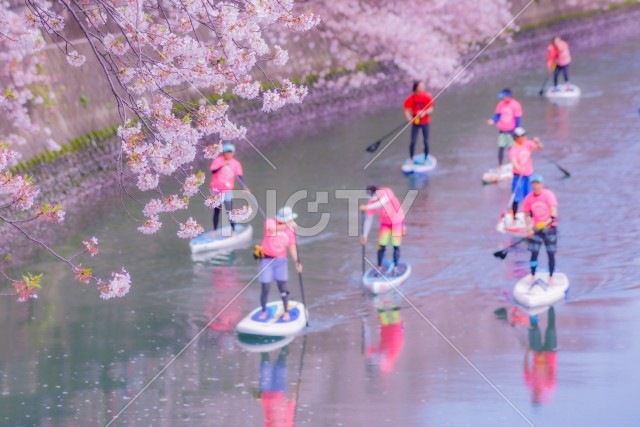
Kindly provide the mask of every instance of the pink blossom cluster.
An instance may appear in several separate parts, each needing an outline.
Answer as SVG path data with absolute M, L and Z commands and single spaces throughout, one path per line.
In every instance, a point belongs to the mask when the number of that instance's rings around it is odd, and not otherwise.
M 120 273 L 112 273 L 112 279 L 107 283 L 100 282 L 98 286 L 100 293 L 100 298 L 104 299 L 108 299 L 125 296 L 129 291 L 131 287 L 131 278 L 129 273 L 123 268 Z

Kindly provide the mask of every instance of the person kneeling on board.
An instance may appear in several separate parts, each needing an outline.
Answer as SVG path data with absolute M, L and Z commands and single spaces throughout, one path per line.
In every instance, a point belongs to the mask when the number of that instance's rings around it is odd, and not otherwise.
M 368 203 L 360 206 L 360 210 L 366 213 L 366 217 L 361 238 L 361 244 L 365 245 L 367 241 L 367 237 L 371 229 L 373 221 L 373 216 L 378 212 L 380 219 L 377 259 L 377 273 L 382 275 L 383 263 L 386 250 L 386 246 L 391 243 L 393 247 L 393 266 L 392 275 L 398 275 L 397 267 L 400 257 L 400 247 L 403 235 L 406 235 L 405 218 L 405 214 L 398 199 L 390 188 L 379 188 L 374 184 L 367 186 L 367 192 L 371 195 Z
M 303 265 L 299 262 L 297 251 L 295 229 L 296 225 L 294 221 L 297 216 L 290 207 L 284 207 L 279 210 L 275 218 L 267 218 L 265 222 L 265 234 L 261 246 L 264 257 L 260 260 L 259 269 L 259 280 L 262 286 L 260 301 L 262 308 L 262 312 L 258 319 L 263 320 L 267 317 L 266 305 L 271 283 L 275 279 L 283 301 L 284 313 L 282 317 L 283 321 L 290 321 L 290 316 L 288 312 L 289 292 L 287 284 L 288 278 L 288 267 L 287 248 L 296 266 L 296 270 L 301 274 Z
M 536 136 L 531 140 L 526 138 L 527 132 L 522 127 L 518 127 L 514 131 L 515 142 L 509 150 L 509 157 L 513 167 L 513 174 L 511 191 L 513 195 L 512 214 L 514 217 L 517 212 L 519 203 L 531 192 L 530 177 L 533 173 L 533 165 L 532 152 L 542 150 L 544 146 Z
M 234 158 L 235 152 L 235 145 L 232 143 L 225 143 L 223 147 L 223 154 L 213 160 L 210 166 L 212 177 L 210 186 L 212 194 L 224 194 L 224 209 L 229 213 L 232 209 L 232 193 L 236 178 L 241 182 L 247 191 L 249 189 L 244 186 L 243 175 L 243 170 L 240 162 Z M 213 231 L 218 229 L 222 207 L 215 207 L 213 215 Z M 229 219 L 232 230 L 232 235 L 235 235 L 235 223 Z
M 531 182 L 534 190 L 525 197 L 522 208 L 526 215 L 527 221 L 529 239 L 529 249 L 531 253 L 530 265 L 532 278 L 532 282 L 536 280 L 535 276 L 538 265 L 538 256 L 543 241 L 547 252 L 549 263 L 549 283 L 552 284 L 555 265 L 555 256 L 557 241 L 557 226 L 558 204 L 555 194 L 550 190 L 544 188 L 543 177 L 539 174 L 534 174 L 531 178 Z

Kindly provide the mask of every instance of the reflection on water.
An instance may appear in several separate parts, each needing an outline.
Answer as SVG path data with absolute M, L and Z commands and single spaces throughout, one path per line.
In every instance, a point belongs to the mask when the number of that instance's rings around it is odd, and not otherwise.
M 531 316 L 530 325 L 528 332 L 529 344 L 525 357 L 524 368 L 523 374 L 525 382 L 532 392 L 532 402 L 535 404 L 547 403 L 551 402 L 553 393 L 556 387 L 557 377 L 557 356 L 556 351 L 557 345 L 555 315 L 554 307 L 550 307 L 547 312 L 547 327 L 546 325 L 544 336 L 541 333 L 539 321 L 540 314 Z
M 310 226 L 324 212 L 332 214 L 328 229 L 319 236 L 300 238 L 310 323 L 305 336 L 272 348 L 265 357 L 235 338 L 234 326 L 259 301 L 259 284 L 252 284 L 225 308 L 231 299 L 254 278 L 258 268 L 249 250 L 237 250 L 193 262 L 186 242 L 176 238 L 173 230 L 163 228 L 155 238 L 142 237 L 121 211 L 95 213 L 96 222 L 69 241 L 93 234 L 100 236 L 104 248 L 98 261 L 106 271 L 125 264 L 135 280 L 130 295 L 118 301 L 101 301 L 92 290 L 77 285 L 66 270 L 46 260 L 34 260 L 32 269 L 46 273 L 40 300 L 23 304 L 0 299 L 0 426 L 104 426 L 125 404 L 132 404 L 113 426 L 252 426 L 296 420 L 298 426 L 509 426 L 528 425 L 426 321 L 425 317 L 534 424 L 542 426 L 636 426 L 640 411 L 636 401 L 640 372 L 636 368 L 640 350 L 640 288 L 640 216 L 636 215 L 640 124 L 637 114 L 638 87 L 630 64 L 640 64 L 640 42 L 632 39 L 602 52 L 581 52 L 576 62 L 575 81 L 586 94 L 575 106 L 552 105 L 537 96 L 541 75 L 517 75 L 463 88 L 451 88 L 440 98 L 432 125 L 432 150 L 440 165 L 428 178 L 402 176 L 398 169 L 407 153 L 405 134 L 364 171 L 361 167 L 371 158 L 363 149 L 403 119 L 400 108 L 365 117 L 353 118 L 307 138 L 277 143 L 263 150 L 279 170 L 266 167 L 259 156 L 240 150 L 248 184 L 261 202 L 268 189 L 278 188 L 278 207 L 298 189 L 314 191 L 364 187 L 370 180 L 389 186 L 402 199 L 411 186 L 421 189 L 407 217 L 408 234 L 403 241 L 403 258 L 412 264 L 412 276 L 400 289 L 414 306 L 410 307 L 392 294 L 372 300 L 360 289 L 361 249 L 357 237 L 347 236 L 349 214 L 344 200 L 320 206 L 320 213 L 306 214 L 304 201 L 295 206 L 303 226 Z M 496 212 L 508 204 L 509 185 L 481 186 L 480 177 L 495 160 L 495 134 L 484 123 L 486 110 L 495 104 L 495 92 L 506 85 L 534 94 L 522 99 L 527 130 L 542 137 L 546 153 L 573 173 L 565 181 L 556 167 L 540 158 L 535 165 L 560 201 L 558 268 L 571 278 L 571 301 L 539 315 L 537 327 L 526 313 L 508 305 L 502 316 L 509 322 L 497 323 L 491 309 L 528 270 L 526 245 L 517 246 L 503 262 L 490 254 L 511 244 L 510 237 L 495 232 Z M 135 395 L 199 332 L 201 336 L 134 400 Z M 563 365 L 557 370 L 551 313 L 562 326 L 556 332 Z M 195 203 L 188 214 L 209 225 L 211 212 Z M 258 241 L 262 229 L 257 219 L 253 223 Z M 265 401 L 272 415 L 265 418 Z

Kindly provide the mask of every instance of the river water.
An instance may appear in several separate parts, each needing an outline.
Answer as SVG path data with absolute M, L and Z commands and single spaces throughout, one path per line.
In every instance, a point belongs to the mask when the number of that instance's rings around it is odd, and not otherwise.
M 362 169 L 371 157 L 363 148 L 403 120 L 398 107 L 367 115 L 345 115 L 344 123 L 312 132 L 298 139 L 274 143 L 262 151 L 278 169 L 273 170 L 255 152 L 240 151 L 247 183 L 262 202 L 268 189 L 277 189 L 279 205 L 297 190 L 329 191 L 329 202 L 319 209 L 332 215 L 328 227 L 318 236 L 299 238 L 311 327 L 283 349 L 261 354 L 245 351 L 237 344 L 234 325 L 258 303 L 259 287 L 254 283 L 219 314 L 258 270 L 249 250 L 239 250 L 204 261 L 193 261 L 187 245 L 169 225 L 155 238 L 139 235 L 119 207 L 110 212 L 95 212 L 92 224 L 59 247 L 68 252 L 87 236 L 99 235 L 103 249 L 96 261 L 104 271 L 127 267 L 135 281 L 127 298 L 102 302 L 94 289 L 77 284 L 64 268 L 45 257 L 35 259 L 28 270 L 47 273 L 39 299 L 22 305 L 7 298 L 1 299 L 0 362 L 0 426 L 105 426 L 127 404 L 113 426 L 390 426 L 570 426 L 637 426 L 640 420 L 637 398 L 640 351 L 640 223 L 635 185 L 640 179 L 640 116 L 640 39 L 577 54 L 572 77 L 584 93 L 576 105 L 554 105 L 537 96 L 542 78 L 539 68 L 498 81 L 451 88 L 438 101 L 432 127 L 432 149 L 440 167 L 426 179 L 406 179 L 397 169 L 406 156 L 408 135 L 403 135 L 366 170 Z M 506 297 L 517 278 L 527 273 L 528 255 L 523 246 L 501 261 L 491 255 L 512 241 L 494 230 L 495 220 L 510 197 L 507 186 L 481 186 L 481 173 L 495 163 L 495 130 L 484 124 L 495 106 L 497 90 L 509 85 L 525 107 L 524 126 L 546 144 L 546 152 L 573 174 L 568 180 L 550 163 L 537 155 L 534 165 L 558 196 L 560 214 L 558 268 L 571 279 L 570 300 L 539 316 L 539 332 L 546 347 L 532 349 L 527 326 Z M 413 266 L 413 274 L 398 294 L 373 299 L 360 288 L 361 254 L 357 238 L 348 236 L 348 203 L 334 198 L 334 190 L 361 188 L 371 181 L 392 187 L 402 198 L 411 187 L 420 190 L 407 218 L 409 233 L 402 246 L 402 257 Z M 314 224 L 321 213 L 308 213 L 303 201 L 296 206 L 302 225 Z M 190 213 L 209 225 L 208 210 L 194 205 Z M 161 369 L 197 335 L 197 339 L 154 380 Z M 255 219 L 254 241 L 263 235 L 259 219 Z M 295 275 L 290 282 L 294 298 L 300 298 Z M 509 313 L 509 320 L 500 319 L 493 311 Z M 374 258 L 374 246 L 370 243 L 367 256 Z

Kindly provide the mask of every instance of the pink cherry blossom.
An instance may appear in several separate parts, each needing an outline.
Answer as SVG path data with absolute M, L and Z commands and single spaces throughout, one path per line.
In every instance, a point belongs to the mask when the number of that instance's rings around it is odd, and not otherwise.
M 67 58 L 67 62 L 71 65 L 75 67 L 81 67 L 86 61 L 86 56 L 79 54 L 76 50 L 69 52 L 66 58 Z
M 180 230 L 177 234 L 179 238 L 188 239 L 196 237 L 204 232 L 204 228 L 200 225 L 191 217 L 183 224 L 179 224 Z
M 159 216 L 155 215 L 151 215 L 147 219 L 142 226 L 138 227 L 139 231 L 144 234 L 154 234 L 160 229 L 162 224 L 159 219 Z
M 100 298 L 107 300 L 112 298 L 125 296 L 129 291 L 131 287 L 131 278 L 129 273 L 123 268 L 120 273 L 112 273 L 112 278 L 108 284 L 100 283 L 99 287 L 100 293 Z
M 84 241 L 82 242 L 85 247 L 86 251 L 88 251 L 92 257 L 98 254 L 99 252 L 99 248 L 97 247 L 98 243 L 98 239 L 94 236 L 88 241 Z
M 248 205 L 245 205 L 240 208 L 233 209 L 229 213 L 229 217 L 230 221 L 242 223 L 250 219 L 253 212 L 252 208 Z

